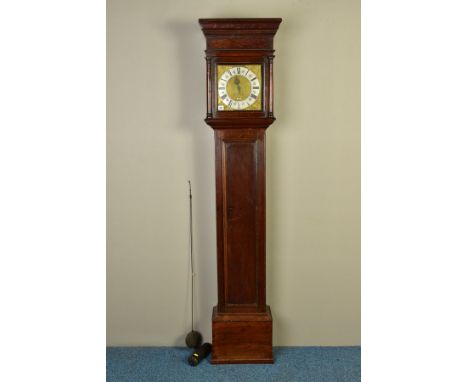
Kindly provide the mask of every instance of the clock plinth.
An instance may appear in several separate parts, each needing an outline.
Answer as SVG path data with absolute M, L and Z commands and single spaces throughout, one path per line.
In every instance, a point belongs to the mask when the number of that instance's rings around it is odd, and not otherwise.
M 257 313 L 219 313 L 217 307 L 213 307 L 212 326 L 213 345 L 211 364 L 242 363 L 273 363 L 272 344 L 272 319 L 270 307 L 266 305 L 266 311 Z
M 212 323 L 212 363 L 273 363 L 272 344 L 272 318 L 270 307 L 266 305 L 265 227 L 266 223 L 265 192 L 265 131 L 274 122 L 273 107 L 273 38 L 282 19 L 199 19 L 207 44 L 206 54 L 207 66 L 207 112 L 206 123 L 214 129 L 215 144 L 217 234 L 217 250 L 218 304 L 213 310 Z

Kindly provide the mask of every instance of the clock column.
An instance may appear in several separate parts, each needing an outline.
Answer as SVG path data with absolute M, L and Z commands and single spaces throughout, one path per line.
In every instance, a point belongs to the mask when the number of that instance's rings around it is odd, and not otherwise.
M 270 307 L 266 305 L 265 227 L 266 223 L 265 192 L 265 131 L 273 121 L 272 80 L 273 38 L 282 19 L 199 19 L 207 44 L 206 54 L 207 64 L 207 114 L 206 123 L 214 129 L 215 143 L 217 246 L 217 268 L 218 304 L 213 308 L 212 325 L 213 342 L 212 363 L 272 363 L 272 318 Z M 261 93 L 250 100 L 239 102 L 237 110 L 226 108 L 218 102 L 217 80 L 219 76 L 217 67 L 225 68 L 230 66 L 258 68 Z M 239 78 L 235 83 L 239 87 Z M 224 80 L 223 88 L 228 84 Z

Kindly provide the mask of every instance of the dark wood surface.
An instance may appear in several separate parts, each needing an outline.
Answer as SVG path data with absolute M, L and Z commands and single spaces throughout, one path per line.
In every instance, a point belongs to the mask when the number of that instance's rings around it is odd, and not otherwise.
M 265 311 L 265 152 L 264 145 L 265 129 L 222 129 L 215 130 L 216 186 L 218 265 L 218 310 L 227 312 Z
M 265 227 L 266 223 L 265 204 L 265 131 L 275 120 L 273 113 L 273 38 L 282 19 L 199 19 L 207 44 L 206 54 L 207 68 L 207 112 L 206 123 L 214 129 L 215 139 L 217 246 L 218 304 L 214 309 L 212 325 L 213 333 L 213 346 L 212 363 L 272 363 L 272 318 L 270 308 L 266 306 Z M 217 111 L 216 68 L 217 64 L 262 64 L 262 111 Z
M 216 307 L 213 310 L 212 322 L 213 334 L 213 345 L 212 352 L 211 363 L 215 364 L 236 363 L 274 363 L 272 348 L 272 318 L 269 306 L 267 306 L 265 312 L 257 313 L 219 313 Z

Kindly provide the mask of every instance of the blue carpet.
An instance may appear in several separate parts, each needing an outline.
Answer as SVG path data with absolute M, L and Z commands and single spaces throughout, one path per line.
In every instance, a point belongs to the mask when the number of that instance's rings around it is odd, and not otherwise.
M 196 367 L 192 367 L 186 362 L 191 349 L 179 347 L 108 347 L 107 352 L 107 382 L 187 382 L 196 381 L 263 382 L 269 381 L 288 382 L 355 382 L 360 381 L 360 347 L 274 347 L 275 364 L 267 365 L 210 365 L 209 358 L 204 360 Z

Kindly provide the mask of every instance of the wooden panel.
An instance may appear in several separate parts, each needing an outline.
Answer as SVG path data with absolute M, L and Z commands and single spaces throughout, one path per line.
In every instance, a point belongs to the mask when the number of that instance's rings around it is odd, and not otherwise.
M 253 304 L 257 302 L 256 264 L 257 260 L 256 231 L 256 185 L 257 181 L 256 170 L 256 141 L 226 141 L 223 147 L 223 157 L 225 180 L 225 238 L 226 242 L 225 253 L 226 304 Z
M 233 314 L 219 314 L 214 307 L 212 320 L 213 332 L 213 351 L 211 361 L 212 364 L 232 363 L 273 363 L 272 344 L 272 319 L 269 307 L 268 306 L 265 312 L 253 315 Z
M 218 309 L 222 312 L 258 312 L 265 311 L 265 196 L 264 137 L 265 129 L 224 129 L 215 131 L 216 143 L 216 176 L 218 271 Z
M 222 37 L 210 38 L 208 41 L 208 45 L 210 49 L 215 49 L 219 48 L 226 49 L 246 49 L 244 48 L 252 49 L 252 39 L 247 37 L 248 38 L 243 38 L 239 37 L 233 38 L 231 35 L 229 39 Z M 272 43 L 272 37 L 268 36 L 259 36 L 255 41 L 255 49 L 271 49 Z

